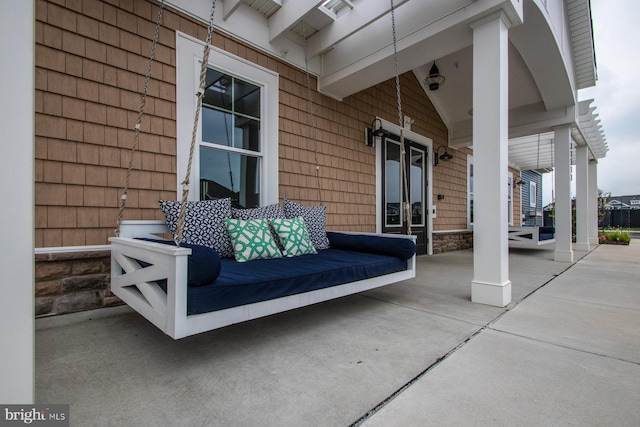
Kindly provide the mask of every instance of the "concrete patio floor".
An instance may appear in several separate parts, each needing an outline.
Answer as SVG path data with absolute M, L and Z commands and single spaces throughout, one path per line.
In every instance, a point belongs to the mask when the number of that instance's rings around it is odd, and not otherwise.
M 175 341 L 166 336 L 126 306 L 40 319 L 36 323 L 36 403 L 70 403 L 71 426 L 117 425 L 122 426 L 430 426 L 539 425 L 640 425 L 640 244 L 633 240 L 630 246 L 601 245 L 589 254 L 575 251 L 576 264 L 553 262 L 553 250 L 510 250 L 513 303 L 504 309 L 470 303 L 473 253 L 469 250 L 418 258 L 418 276 L 413 280 Z

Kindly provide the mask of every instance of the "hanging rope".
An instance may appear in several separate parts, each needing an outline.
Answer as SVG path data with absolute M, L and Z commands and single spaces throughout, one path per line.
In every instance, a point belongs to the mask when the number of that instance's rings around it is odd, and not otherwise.
M 146 99 L 151 75 L 152 65 L 154 61 L 159 32 L 164 6 L 164 0 L 162 0 L 160 6 L 156 22 L 155 30 L 151 48 L 149 58 L 140 105 L 139 107 L 137 120 L 135 126 L 134 141 L 131 150 L 130 158 L 125 180 L 125 185 L 121 196 L 121 200 L 118 217 L 116 223 L 116 228 L 113 232 L 117 238 L 120 234 L 120 227 L 122 222 L 127 199 L 134 159 L 139 145 L 139 138 L 141 127 L 141 123 L 146 103 Z
M 313 144 L 315 168 L 315 173 L 317 182 L 318 200 L 321 206 L 322 204 L 321 190 L 320 181 L 318 155 L 317 145 L 315 117 L 311 86 L 311 81 L 308 60 L 307 40 L 305 28 L 305 21 L 302 19 L 302 33 L 304 45 L 304 55 L 308 100 L 311 124 L 311 132 Z
M 200 112 L 205 91 L 206 79 L 206 74 L 208 66 L 208 60 L 210 52 L 210 46 L 212 37 L 216 0 L 213 0 L 211 12 L 205 44 L 200 75 L 200 79 L 199 88 L 196 94 L 196 104 L 189 155 L 185 177 L 182 183 L 182 198 L 176 233 L 174 237 L 176 245 L 178 246 L 183 234 L 187 203 L 189 194 L 190 179 L 195 148 L 197 137 L 197 132 L 200 119 Z
M 411 211 L 411 205 L 408 187 L 408 181 L 406 163 L 406 142 L 404 138 L 404 132 L 400 85 L 400 81 L 398 69 L 397 44 L 394 5 L 394 1 L 390 0 L 393 39 L 393 43 L 395 67 L 395 75 L 398 115 L 400 131 L 400 143 L 401 151 L 400 162 L 401 176 L 403 183 L 405 216 L 406 232 L 407 236 L 411 234 L 411 225 L 412 220 Z

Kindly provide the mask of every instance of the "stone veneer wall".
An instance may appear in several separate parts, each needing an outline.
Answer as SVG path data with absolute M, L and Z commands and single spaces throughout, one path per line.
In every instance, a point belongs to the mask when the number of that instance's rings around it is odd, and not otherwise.
M 468 249 L 473 249 L 473 231 L 453 231 L 455 232 L 433 234 L 433 254 Z
M 120 300 L 109 291 L 110 278 L 110 251 L 103 251 L 35 254 L 36 269 L 35 280 L 36 303 L 35 312 L 37 316 L 66 313 L 121 304 Z

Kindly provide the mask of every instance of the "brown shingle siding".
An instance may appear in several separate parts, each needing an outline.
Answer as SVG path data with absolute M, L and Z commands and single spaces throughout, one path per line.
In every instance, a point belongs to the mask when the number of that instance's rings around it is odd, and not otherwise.
M 36 245 L 56 246 L 71 244 L 105 244 L 113 231 L 134 137 L 133 127 L 136 120 L 158 8 L 157 2 L 144 0 L 114 0 L 54 1 L 37 0 L 36 114 Z M 313 140 L 305 72 L 219 33 L 214 33 L 213 44 L 261 66 L 279 73 L 279 196 L 314 205 L 322 200 L 328 211 L 327 223 L 330 228 L 371 231 L 375 229 L 376 206 L 375 149 L 364 144 L 364 130 L 377 115 L 393 123 L 398 121 L 394 78 L 340 101 L 313 91 L 316 144 Z M 135 156 L 125 219 L 160 219 L 157 199 L 175 199 L 180 177 L 176 177 L 176 78 L 175 29 L 203 39 L 206 34 L 205 26 L 166 7 L 164 11 L 139 142 L 139 153 Z M 449 150 L 456 158 L 434 169 L 433 193 L 446 193 L 445 203 L 438 202 L 437 229 L 466 228 L 466 151 Z M 447 144 L 447 130 L 413 74 L 401 75 L 404 113 L 416 119 L 413 130 L 434 140 L 434 147 Z M 314 147 L 318 152 L 320 195 L 316 176 Z M 74 218 L 64 225 L 61 220 L 63 214 Z M 312 76 L 311 88 L 316 88 L 316 79 Z

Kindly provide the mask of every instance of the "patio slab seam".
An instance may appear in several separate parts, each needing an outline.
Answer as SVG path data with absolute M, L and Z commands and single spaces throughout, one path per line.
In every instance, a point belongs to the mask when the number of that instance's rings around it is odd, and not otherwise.
M 440 364 L 487 328 L 487 326 L 484 326 L 469 336 L 442 356 L 438 358 L 434 362 L 404 385 L 398 389 L 381 402 L 375 406 L 365 414 L 353 423 L 348 426 L 351 427 L 357 427 L 361 425 L 396 398 Z
M 517 337 L 535 342 L 541 343 L 552 346 L 569 350 L 576 351 L 582 353 L 605 358 L 622 362 L 640 366 L 640 362 L 637 362 L 614 356 L 602 353 L 587 350 L 580 348 L 559 344 L 558 343 L 525 335 L 494 328 L 489 326 L 486 328 L 484 328 L 495 332 Z
M 528 298 L 546 286 L 558 277 L 565 273 L 598 247 L 584 253 L 559 272 L 553 273 L 549 279 L 518 300 L 514 301 L 505 307 L 503 311 L 479 329 L 439 358 L 407 383 L 395 391 L 353 423 L 348 427 L 357 427 L 361 425 L 394 400 L 410 387 L 421 379 L 456 352 L 462 348 L 474 338 L 478 336 L 484 331 L 488 329 L 494 331 L 503 332 L 490 326 L 500 320 L 504 315 L 517 307 Z M 425 310 L 419 310 L 413 307 L 409 307 L 388 301 L 382 300 L 382 301 L 407 308 L 411 308 L 417 311 L 424 312 L 447 318 L 451 318 L 438 313 L 432 313 Z M 452 318 L 450 319 L 462 321 L 463 320 Z M 528 337 L 521 337 L 536 341 Z M 516 337 L 517 334 L 510 334 Z M 476 324 L 472 322 L 465 323 Z M 589 353 L 584 350 L 583 353 Z M 568 349 L 575 350 L 571 348 L 567 347 Z
M 367 298 L 381 302 L 389 304 L 414 311 L 431 315 L 450 320 L 452 320 L 482 328 L 486 327 L 490 322 L 488 323 L 472 322 L 474 321 L 467 320 L 452 316 L 450 316 L 434 311 L 420 308 L 384 299 L 369 295 L 361 295 L 362 297 Z M 490 321 L 493 322 L 494 318 Z

